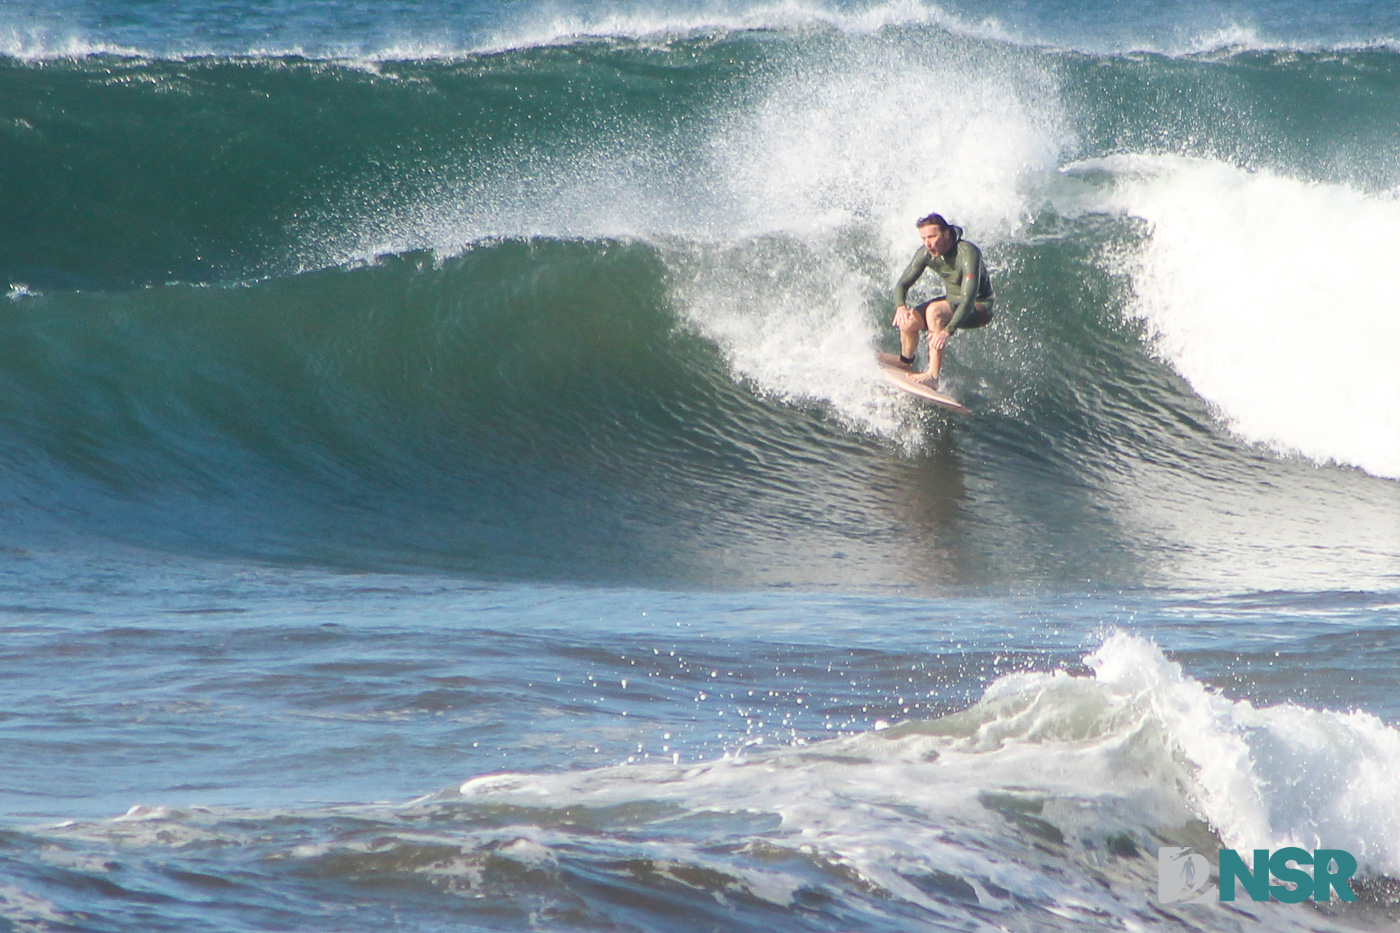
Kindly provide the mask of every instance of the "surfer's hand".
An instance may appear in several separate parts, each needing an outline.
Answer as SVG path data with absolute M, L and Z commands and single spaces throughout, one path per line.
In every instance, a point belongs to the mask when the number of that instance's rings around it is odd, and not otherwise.
M 899 305 L 896 310 L 892 321 L 892 325 L 897 328 L 903 330 L 908 328 L 914 321 L 914 316 L 912 311 L 905 305 Z
M 929 333 L 929 343 L 932 348 L 938 350 L 943 350 L 946 346 L 950 339 L 951 335 L 945 330 L 940 329 L 936 334 L 932 332 Z

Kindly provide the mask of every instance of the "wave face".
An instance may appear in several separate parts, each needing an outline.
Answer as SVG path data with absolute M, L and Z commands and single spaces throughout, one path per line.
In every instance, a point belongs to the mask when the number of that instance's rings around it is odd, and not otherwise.
M 260 52 L 234 22 L 203 45 L 133 32 L 102 41 L 54 19 L 12 28 L 0 75 L 0 264 L 10 297 L 0 309 L 0 461 L 10 529 L 36 541 L 80 533 L 187 551 L 383 567 L 444 566 L 484 574 L 731 583 L 869 584 L 1014 585 L 1393 587 L 1400 554 L 1400 372 L 1382 355 L 1398 334 L 1385 247 L 1400 235 L 1400 164 L 1394 159 L 1400 56 L 1379 25 L 1359 21 L 1313 42 L 1213 31 L 1155 44 L 1105 35 L 1080 47 L 939 7 L 898 6 L 599 15 L 565 8 L 536 19 L 476 11 L 436 44 L 385 24 L 333 41 L 312 25 Z M 911 220 L 935 207 L 966 227 L 992 264 L 1000 310 L 996 326 L 956 341 L 948 381 L 978 415 L 953 425 L 883 390 L 868 351 L 891 346 L 889 287 L 916 244 Z

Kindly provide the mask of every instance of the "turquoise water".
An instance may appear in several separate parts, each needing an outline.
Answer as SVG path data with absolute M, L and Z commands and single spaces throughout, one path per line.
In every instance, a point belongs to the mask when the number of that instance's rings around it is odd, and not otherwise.
M 1389 780 L 1400 763 L 1393 671 L 1400 586 L 1400 423 L 1391 245 L 1399 240 L 1400 20 L 1382 5 L 821 5 L 231 4 L 10 4 L 0 17 L 0 521 L 0 930 L 774 929 L 1390 928 L 1400 822 Z M 917 243 L 911 220 L 937 208 L 984 248 L 998 290 L 997 322 L 955 341 L 944 373 L 975 416 L 955 421 L 897 397 L 881 384 L 870 351 L 893 348 L 888 292 Z M 1158 905 L 1156 847 L 1260 847 L 1346 848 L 1362 863 L 1359 905 Z

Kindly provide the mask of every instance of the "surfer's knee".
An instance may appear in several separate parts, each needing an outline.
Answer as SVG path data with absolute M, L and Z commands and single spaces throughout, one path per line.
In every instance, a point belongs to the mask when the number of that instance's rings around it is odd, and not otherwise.
M 945 299 L 940 298 L 926 302 L 917 308 L 918 316 L 921 320 L 922 327 L 919 329 L 937 330 L 943 328 L 952 317 L 952 305 Z
M 928 328 L 923 314 L 917 309 L 911 309 L 912 311 L 906 323 L 899 327 L 900 332 L 906 334 L 916 334 Z

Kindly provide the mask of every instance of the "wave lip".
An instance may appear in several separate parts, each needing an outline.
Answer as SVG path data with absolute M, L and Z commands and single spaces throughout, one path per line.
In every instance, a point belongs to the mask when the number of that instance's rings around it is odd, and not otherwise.
M 1188 762 L 1193 776 L 1189 798 L 1201 817 L 1218 831 L 1226 847 L 1244 849 L 1297 846 L 1311 850 L 1322 847 L 1345 848 L 1369 871 L 1400 876 L 1400 812 L 1393 804 L 1392 776 L 1400 767 L 1400 732 L 1369 713 L 1316 710 L 1291 704 L 1259 709 L 1247 701 L 1232 701 L 1183 674 L 1180 665 L 1167 660 L 1151 642 L 1118 632 L 1084 660 L 1113 707 L 1132 709 L 1161 728 L 1172 750 Z
M 1400 370 L 1393 365 L 1389 348 L 1400 345 L 1400 320 L 1393 314 L 1390 245 L 1400 241 L 1400 201 L 1340 184 L 1299 180 L 1269 169 L 1246 170 L 1215 160 L 1174 156 L 1123 155 L 1083 161 L 1065 169 L 1071 174 L 1103 173 L 1112 180 L 1108 192 L 1092 195 L 1096 208 L 1141 219 L 1148 229 L 1140 249 L 1124 265 L 1135 292 L 1128 312 L 1149 324 L 1157 350 L 1216 408 L 1232 430 L 1252 442 L 1319 462 L 1351 465 L 1383 478 L 1400 478 Z
M 534 15 L 533 19 L 499 30 L 477 51 L 497 51 L 573 42 L 582 39 L 616 38 L 636 40 L 680 38 L 719 33 L 782 31 L 794 32 L 817 27 L 854 35 L 872 35 L 889 29 L 928 26 L 959 37 L 1013 43 L 1018 40 L 995 18 L 974 20 L 951 13 L 939 6 L 910 0 L 891 0 L 848 10 L 826 3 L 796 0 L 774 3 L 761 3 L 739 10 L 728 4 L 697 12 L 688 7 L 683 11 L 636 9 L 599 16 L 588 13 Z

